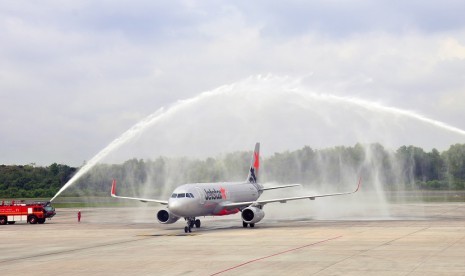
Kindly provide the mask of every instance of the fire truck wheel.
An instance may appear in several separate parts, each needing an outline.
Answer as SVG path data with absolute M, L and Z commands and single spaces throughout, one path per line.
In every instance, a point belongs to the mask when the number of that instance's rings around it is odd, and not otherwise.
M 8 222 L 7 221 L 6 217 L 0 217 L 0 225 L 4 225 Z
M 8 221 L 8 224 L 15 224 L 15 221 Z
M 43 219 L 38 219 L 38 223 L 41 224 L 43 224 L 45 222 L 45 218 L 41 218 Z
M 32 215 L 29 217 L 29 223 L 32 224 L 36 224 L 37 222 L 38 221 L 36 216 Z

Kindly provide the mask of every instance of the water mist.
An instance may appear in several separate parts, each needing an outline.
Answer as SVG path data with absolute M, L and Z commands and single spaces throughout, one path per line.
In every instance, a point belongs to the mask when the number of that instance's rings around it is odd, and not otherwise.
M 451 143 L 463 140 L 465 131 L 413 112 L 352 97 L 344 97 L 327 94 L 317 93 L 301 85 L 299 79 L 273 76 L 255 76 L 200 94 L 193 98 L 177 102 L 150 115 L 132 127 L 112 142 L 83 166 L 73 178 L 64 185 L 52 199 L 54 199 L 100 162 L 120 162 L 134 157 L 153 159 L 159 156 L 188 156 L 202 158 L 239 150 L 250 150 L 255 142 L 262 142 L 262 152 L 265 157 L 277 152 L 299 149 L 306 145 L 316 148 L 329 147 L 339 145 L 369 144 L 374 142 L 393 147 L 408 144 L 422 144 L 425 137 Z M 357 169 L 340 168 L 340 186 L 323 185 L 325 176 L 304 188 L 321 192 L 333 192 L 335 188 L 342 190 L 351 190 L 355 185 L 359 174 L 370 168 L 370 182 L 365 183 L 364 189 L 370 192 L 369 200 L 349 199 L 349 204 L 354 206 L 362 204 L 357 210 L 362 213 L 368 203 L 381 217 L 388 213 L 386 200 L 378 174 L 381 168 L 374 166 L 371 151 L 367 148 L 364 157 L 364 165 Z M 153 185 L 164 185 L 164 195 L 168 194 L 173 187 L 185 183 L 149 183 L 155 177 L 149 176 L 144 190 L 153 189 Z M 329 165 L 322 161 L 314 168 L 328 174 L 334 173 Z M 166 175 L 177 173 L 175 167 Z M 316 214 L 315 217 L 324 217 L 324 214 Z M 231 179 L 219 179 L 216 181 L 227 181 Z

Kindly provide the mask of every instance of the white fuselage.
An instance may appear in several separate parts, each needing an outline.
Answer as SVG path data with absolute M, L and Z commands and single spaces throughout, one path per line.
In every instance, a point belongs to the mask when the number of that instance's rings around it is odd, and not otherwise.
M 225 182 L 223 183 L 204 183 L 186 184 L 176 188 L 168 201 L 168 210 L 178 217 L 188 217 L 207 216 L 211 215 L 216 216 L 234 214 L 240 211 L 238 208 L 232 209 L 227 209 L 221 204 L 228 203 L 254 201 L 258 199 L 262 192 L 258 184 L 246 182 Z
M 253 227 L 264 218 L 265 214 L 262 207 L 266 204 L 278 202 L 283 203 L 289 201 L 309 199 L 314 200 L 315 198 L 353 194 L 359 190 L 361 183 L 361 177 L 355 191 L 326 194 L 306 195 L 259 200 L 259 198 L 263 191 L 300 186 L 300 184 L 292 184 L 270 187 L 264 187 L 258 183 L 260 167 L 260 155 L 259 157 L 260 144 L 256 143 L 253 153 L 248 175 L 244 182 L 195 183 L 182 185 L 176 188 L 168 200 L 153 199 L 136 197 L 116 196 L 116 180 L 113 179 L 111 190 L 111 196 L 117 198 L 159 203 L 167 206 L 167 209 L 162 209 L 157 212 L 157 218 L 160 223 L 165 224 L 169 224 L 174 223 L 182 217 L 186 220 L 187 224 L 184 229 L 185 233 L 191 232 L 192 227 L 200 228 L 201 223 L 197 217 L 204 216 L 220 216 L 234 214 L 241 212 L 242 224 L 243 227 Z

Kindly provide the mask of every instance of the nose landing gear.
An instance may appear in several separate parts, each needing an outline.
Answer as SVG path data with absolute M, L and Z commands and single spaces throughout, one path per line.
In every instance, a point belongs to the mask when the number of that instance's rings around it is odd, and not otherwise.
M 243 221 L 243 228 L 247 228 L 248 224 L 252 229 L 255 225 L 255 223 L 247 223 Z
M 201 224 L 200 220 L 195 218 L 196 217 L 186 217 L 185 219 L 187 223 L 187 225 L 184 229 L 185 233 L 190 233 L 193 227 L 200 228 Z

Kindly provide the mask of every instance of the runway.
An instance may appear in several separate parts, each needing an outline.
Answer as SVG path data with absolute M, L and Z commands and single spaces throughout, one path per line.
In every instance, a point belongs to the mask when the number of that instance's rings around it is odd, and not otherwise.
M 262 275 L 465 275 L 465 203 L 416 204 L 398 204 L 391 206 L 392 219 L 358 220 L 265 219 L 254 228 L 243 229 L 239 216 L 228 216 L 220 218 L 202 218 L 202 227 L 189 234 L 183 234 L 184 221 L 169 225 L 162 225 L 150 221 L 154 216 L 156 208 L 150 209 L 151 217 L 133 218 L 140 208 L 92 208 L 82 209 L 83 221 L 77 224 L 76 209 L 58 209 L 56 217 L 42 225 L 17 224 L 0 226 L 1 245 L 0 268 L 2 275 L 46 274 L 75 275 Z

